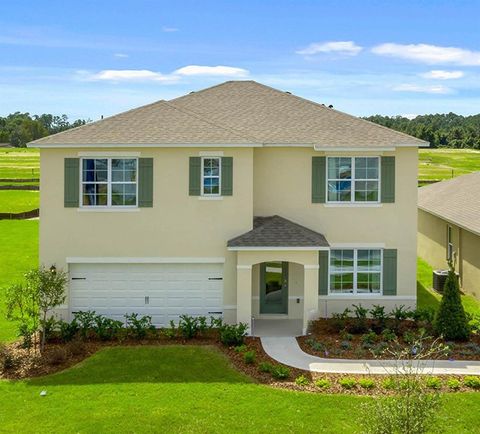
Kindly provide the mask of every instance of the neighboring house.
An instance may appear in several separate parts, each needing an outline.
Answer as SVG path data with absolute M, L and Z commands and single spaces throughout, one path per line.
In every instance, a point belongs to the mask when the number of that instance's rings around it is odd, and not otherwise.
M 70 274 L 68 304 L 57 312 L 67 316 L 76 311 L 90 309 L 122 320 L 126 311 L 152 315 L 155 325 L 166 325 L 183 313 L 193 315 L 223 314 L 226 321 L 251 323 L 252 318 L 280 318 L 303 319 L 304 330 L 309 320 L 356 305 L 416 306 L 417 148 L 426 142 L 252 81 L 231 81 L 169 101 L 160 101 L 90 124 L 31 142 L 31 146 L 40 147 L 41 174 L 40 261 L 47 266 L 67 267 Z
M 436 269 L 447 269 L 447 259 L 453 259 L 455 253 L 456 269 L 459 273 L 462 289 L 480 299 L 480 172 L 473 173 L 461 176 L 420 188 L 418 203 L 419 208 L 418 221 L 418 254 Z

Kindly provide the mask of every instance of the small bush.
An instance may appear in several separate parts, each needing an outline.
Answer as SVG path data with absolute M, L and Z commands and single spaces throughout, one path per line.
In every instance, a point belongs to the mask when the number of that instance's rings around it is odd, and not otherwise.
M 390 329 L 387 328 L 382 331 L 382 338 L 387 342 L 391 342 L 396 340 L 397 338 L 397 334 L 396 336 L 395 332 Z
M 456 390 L 460 389 L 461 385 L 461 383 L 458 379 L 454 378 L 452 378 L 447 381 L 447 387 L 452 390 Z
M 358 381 L 359 386 L 364 389 L 372 389 L 376 387 L 375 382 L 371 379 L 365 378 L 363 378 Z
M 327 379 L 317 379 L 314 383 L 316 387 L 320 388 L 321 389 L 329 389 L 331 386 L 331 382 Z
M 385 312 L 385 307 L 380 305 L 373 305 L 371 311 L 370 309 L 370 314 L 372 318 L 375 322 L 378 329 L 383 329 L 385 326 L 387 318 L 387 316 Z
M 372 351 L 374 355 L 378 356 L 382 355 L 387 348 L 388 348 L 388 344 L 385 342 L 380 342 L 374 346 L 371 350 Z
M 470 351 L 472 355 L 480 355 L 480 345 L 474 342 L 470 342 L 466 344 L 465 344 L 464 348 Z
M 209 328 L 212 329 L 220 329 L 223 325 L 223 320 L 221 317 L 217 317 L 211 316 L 210 319 L 210 324 Z
M 285 366 L 281 365 L 278 365 L 274 366 L 271 372 L 272 377 L 276 379 L 288 379 L 290 376 L 290 369 Z
M 440 378 L 436 377 L 427 377 L 425 381 L 425 383 L 428 388 L 435 389 L 440 389 L 442 386 L 442 382 Z
M 268 362 L 261 362 L 258 367 L 258 370 L 263 373 L 270 373 L 273 371 L 274 367 L 275 366 Z
M 344 377 L 346 378 L 341 378 L 339 381 L 339 383 L 342 388 L 350 390 L 351 389 L 355 388 L 357 384 L 357 380 L 355 378 L 349 377 Z
M 171 320 L 170 323 L 170 327 L 162 330 L 163 334 L 168 338 L 171 339 L 175 339 L 177 335 L 177 329 L 175 324 L 173 320 Z
M 78 325 L 79 331 L 83 338 L 88 338 L 93 329 L 95 325 L 95 321 L 97 316 L 95 311 L 79 311 L 74 314 L 74 319 Z
M 240 353 L 245 353 L 248 349 L 247 345 L 243 344 L 244 345 L 236 346 L 234 349 L 235 352 Z
M 473 315 L 475 316 L 470 316 L 468 320 L 468 326 L 471 333 L 475 335 L 480 334 L 480 315 Z
M 361 339 L 362 346 L 366 347 L 365 346 L 367 345 L 370 346 L 374 345 L 377 339 L 377 337 L 376 333 L 370 330 L 368 333 L 362 335 L 360 341 Z
M 432 308 L 426 307 L 424 308 L 418 308 L 410 312 L 409 313 L 409 317 L 413 320 L 417 322 L 424 322 L 429 324 L 433 323 L 435 316 L 435 310 Z
M 12 352 L 7 346 L 0 343 L 0 371 L 7 371 L 12 370 L 18 367 L 18 362 L 14 356 Z
M 326 346 L 322 343 L 318 341 L 313 338 L 310 338 L 306 340 L 306 344 L 310 346 L 314 351 L 323 352 L 326 350 Z
M 308 378 L 303 375 L 301 375 L 296 378 L 295 379 L 295 383 L 300 386 L 305 386 L 309 385 L 310 381 Z
M 246 352 L 245 352 L 243 356 L 244 358 L 244 362 L 247 364 L 254 364 L 256 359 L 256 355 L 255 351 L 251 350 Z
M 178 330 L 182 336 L 186 339 L 192 339 L 196 337 L 199 331 L 199 323 L 198 318 L 193 317 L 188 315 L 181 315 L 179 319 Z
M 127 329 L 130 335 L 131 335 L 137 339 L 144 339 L 149 332 L 155 331 L 155 326 L 153 326 L 151 316 L 147 316 L 149 315 L 139 317 L 137 313 L 133 313 L 129 314 L 125 314 L 126 324 Z
M 244 323 L 237 324 L 233 324 L 231 325 L 223 324 L 220 329 L 220 342 L 226 346 L 239 346 L 244 343 L 244 339 L 247 333 L 248 326 Z
M 388 390 L 392 390 L 396 388 L 397 386 L 397 385 L 396 381 L 392 378 L 388 378 L 384 380 L 383 379 L 382 386 L 383 388 Z
M 357 305 L 354 304 L 353 307 L 354 307 L 354 311 L 355 317 L 353 322 L 351 328 L 352 333 L 362 333 L 366 331 L 367 329 L 367 319 L 368 309 L 362 307 L 361 304 Z
M 463 381 L 464 385 L 470 388 L 475 389 L 480 389 L 480 376 L 465 376 Z
M 410 331 L 407 330 L 403 335 L 403 339 L 405 343 L 409 344 L 413 344 L 415 342 L 416 338 L 416 336 L 414 332 Z
M 204 316 L 200 316 L 197 318 L 198 322 L 198 331 L 201 335 L 205 335 L 208 329 L 210 328 L 207 322 L 207 318 Z
M 98 314 L 95 318 L 94 327 L 94 332 L 101 340 L 106 341 L 111 340 L 118 337 L 119 333 L 123 327 L 123 323 L 119 321 L 108 318 Z
M 59 336 L 62 341 L 66 343 L 72 341 L 76 337 L 79 330 L 79 326 L 77 320 L 73 319 L 70 323 L 62 320 L 58 321 L 58 326 Z
M 353 335 L 347 331 L 346 330 L 342 330 L 340 333 L 340 336 L 342 340 L 347 341 L 352 341 L 353 339 Z
M 344 350 L 346 351 L 351 349 L 352 348 L 352 344 L 348 341 L 345 340 L 340 343 L 340 348 L 341 346 L 342 350 Z
M 341 313 L 333 313 L 331 317 L 331 323 L 335 331 L 339 332 L 344 329 L 345 329 L 349 320 L 350 316 L 352 312 L 349 308 L 347 308 Z

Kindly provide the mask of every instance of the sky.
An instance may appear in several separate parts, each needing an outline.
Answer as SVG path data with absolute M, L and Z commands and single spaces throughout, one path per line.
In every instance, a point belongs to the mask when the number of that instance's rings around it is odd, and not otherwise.
M 94 120 L 161 99 L 169 99 L 229 80 L 255 80 L 358 116 L 377 114 L 413 116 L 420 114 L 454 112 L 466 115 L 480 113 L 480 1 L 406 0 L 396 1 L 262 0 L 224 1 L 202 0 L 150 1 L 146 0 L 14 1 L 0 0 L 0 117 L 15 112 L 66 114 L 73 119 L 82 118 Z

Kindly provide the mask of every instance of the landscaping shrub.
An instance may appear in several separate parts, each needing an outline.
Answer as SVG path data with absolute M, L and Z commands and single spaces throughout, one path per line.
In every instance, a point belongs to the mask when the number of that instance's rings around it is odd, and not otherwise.
M 442 382 L 440 378 L 438 377 L 427 377 L 425 381 L 427 387 L 433 389 L 440 389 L 442 386 Z
M 258 367 L 258 370 L 263 373 L 270 373 L 273 371 L 274 367 L 274 365 L 268 362 L 261 362 Z
M 198 324 L 198 331 L 201 335 L 205 335 L 208 329 L 210 328 L 208 324 L 207 323 L 207 318 L 204 316 L 199 316 L 198 318 L 197 316 Z
M 74 319 L 78 325 L 79 331 L 81 336 L 85 339 L 89 337 L 95 325 L 96 318 L 97 316 L 95 311 L 79 311 L 74 313 Z
M 361 304 L 357 305 L 353 304 L 355 317 L 350 327 L 350 331 L 357 334 L 364 333 L 367 329 L 367 319 L 368 309 L 362 307 Z
M 254 364 L 256 359 L 256 354 L 254 350 L 249 350 L 251 351 L 246 351 L 243 356 L 244 358 L 244 362 L 247 364 Z
M 416 337 L 415 333 L 411 331 L 408 330 L 404 332 L 403 337 L 404 342 L 408 344 L 412 344 L 415 341 Z
M 382 382 L 382 386 L 384 389 L 391 390 L 396 388 L 397 386 L 397 385 L 396 381 L 392 378 L 387 378 Z
M 348 322 L 350 317 L 350 314 L 353 312 L 348 308 L 347 308 L 341 313 L 333 313 L 331 317 L 331 322 L 330 322 L 333 328 L 336 332 L 339 332 L 347 327 Z
M 276 379 L 288 379 L 290 376 L 290 370 L 288 367 L 281 365 L 278 365 L 274 366 L 271 372 L 272 377 Z
M 196 337 L 199 331 L 199 323 L 198 318 L 193 317 L 188 315 L 182 315 L 179 317 L 178 330 L 184 339 L 192 339 Z
M 221 317 L 217 317 L 211 316 L 210 319 L 210 324 L 209 328 L 212 329 L 220 329 L 223 325 L 223 320 Z
M 149 315 L 139 317 L 138 313 L 132 313 L 130 314 L 125 314 L 126 323 L 126 327 L 129 334 L 137 339 L 144 339 L 149 332 L 155 331 L 155 326 L 151 323 L 152 319 Z
M 349 341 L 353 340 L 353 335 L 346 330 L 345 329 L 341 331 L 340 334 L 341 339 L 345 341 Z
M 401 327 L 401 323 L 408 318 L 409 314 L 409 310 L 405 309 L 405 305 L 396 306 L 395 304 L 395 306 L 391 313 L 394 319 L 393 324 L 394 331 L 399 334 Z
M 382 338 L 387 342 L 391 342 L 396 340 L 397 339 L 397 335 L 391 329 L 387 328 L 382 331 Z
M 417 322 L 423 322 L 427 324 L 429 324 L 433 323 L 435 316 L 435 309 L 434 309 L 430 307 L 425 307 L 423 308 L 418 308 L 408 313 L 409 318 Z
M 103 341 L 111 340 L 118 337 L 119 334 L 123 327 L 123 322 L 119 321 L 108 318 L 102 315 L 96 315 L 94 322 L 94 331 L 97 337 Z
M 362 335 L 361 338 L 362 347 L 366 348 L 366 347 L 370 348 L 373 344 L 374 345 L 377 339 L 377 337 L 376 333 L 370 330 L 368 333 Z
M 468 325 L 470 332 L 471 333 L 475 335 L 480 334 L 480 315 L 469 315 L 468 318 Z
M 316 387 L 320 388 L 321 389 L 329 389 L 331 386 L 331 382 L 327 379 L 317 379 L 314 383 Z
M 310 381 L 308 378 L 303 375 L 301 375 L 296 378 L 295 379 L 295 383 L 300 386 L 305 386 L 309 385 Z
M 313 338 L 310 338 L 306 340 L 307 345 L 308 345 L 315 351 L 322 352 L 326 350 L 326 346 L 322 343 Z
M 363 378 L 358 381 L 359 386 L 364 389 L 372 389 L 376 387 L 374 380 L 366 378 Z
M 452 378 L 447 381 L 447 387 L 452 390 L 456 390 L 460 389 L 461 385 L 461 383 L 458 379 L 454 378 Z
M 379 331 L 384 329 L 387 320 L 387 316 L 385 312 L 385 307 L 380 305 L 373 305 L 372 309 L 370 310 L 370 314 L 375 323 L 375 326 Z
M 78 323 L 75 319 L 70 322 L 67 322 L 63 320 L 59 320 L 57 323 L 58 330 L 60 339 L 64 342 L 69 342 L 74 339 L 79 331 L 79 327 Z
M 0 344 L 0 372 L 3 371 L 8 371 L 17 368 L 18 364 L 18 362 L 14 356 L 11 350 L 5 345 L 1 343 Z
M 348 341 L 342 341 L 340 344 L 341 348 L 346 351 L 351 349 L 352 348 L 352 344 Z
M 465 313 L 461 299 L 458 279 L 455 273 L 453 262 L 449 260 L 449 269 L 447 278 L 444 286 L 443 295 L 435 318 L 434 327 L 437 334 L 448 340 L 467 340 L 469 336 L 469 329 Z
M 243 353 L 247 351 L 248 349 L 247 345 L 243 344 L 244 345 L 236 346 L 234 349 L 235 352 L 239 353 Z
M 248 325 L 244 323 L 237 324 L 227 325 L 229 324 L 223 324 L 220 329 L 220 339 L 221 343 L 227 346 L 238 346 L 244 344 L 244 339 L 247 333 Z
M 475 389 L 480 389 L 480 376 L 465 376 L 463 381 L 464 385 L 470 388 Z
M 344 377 L 346 378 L 341 378 L 339 381 L 339 383 L 342 388 L 350 390 L 351 389 L 355 388 L 357 384 L 357 380 L 355 378 L 349 377 Z
M 170 327 L 162 330 L 163 334 L 168 338 L 173 339 L 177 336 L 177 329 L 175 324 L 173 320 L 171 320 L 170 323 Z
M 378 356 L 382 355 L 389 346 L 388 345 L 386 342 L 380 342 L 374 346 L 371 350 L 375 356 Z
M 473 355 L 480 355 L 480 345 L 474 342 L 470 342 L 465 344 L 464 348 L 468 350 Z

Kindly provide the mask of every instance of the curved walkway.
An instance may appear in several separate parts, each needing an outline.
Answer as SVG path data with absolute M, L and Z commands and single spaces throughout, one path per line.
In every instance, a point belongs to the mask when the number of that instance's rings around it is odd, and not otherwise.
M 295 337 L 262 337 L 261 342 L 265 351 L 270 357 L 283 364 L 292 367 L 313 372 L 326 373 L 367 374 L 396 374 L 400 373 L 397 367 L 398 363 L 392 360 L 363 360 L 329 359 L 322 358 L 307 354 L 301 350 Z M 443 375 L 447 374 L 464 375 L 480 375 L 480 361 L 455 361 L 443 360 L 439 361 L 427 360 L 418 361 L 418 367 L 422 374 Z

